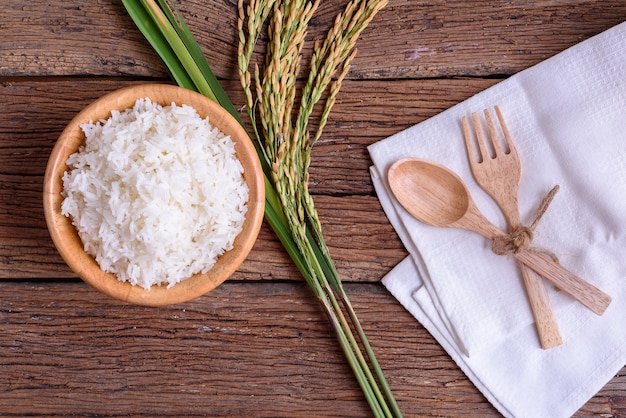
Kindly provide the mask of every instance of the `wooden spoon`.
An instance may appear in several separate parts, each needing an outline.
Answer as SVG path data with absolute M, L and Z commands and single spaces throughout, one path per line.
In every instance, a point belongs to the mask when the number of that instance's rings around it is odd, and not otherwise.
M 388 170 L 388 180 L 392 192 L 401 205 L 415 218 L 426 224 L 439 227 L 453 227 L 475 232 L 490 240 L 506 234 L 487 220 L 476 206 L 463 182 L 455 173 L 440 165 L 420 159 L 406 158 L 395 162 Z M 538 253 L 527 250 L 523 250 L 513 254 L 513 256 L 576 300 L 598 315 L 602 315 L 611 301 L 611 297 L 555 262 Z

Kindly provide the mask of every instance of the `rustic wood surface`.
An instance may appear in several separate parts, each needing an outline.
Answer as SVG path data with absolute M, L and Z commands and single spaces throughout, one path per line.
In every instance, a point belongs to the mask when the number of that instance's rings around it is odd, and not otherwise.
M 121 304 L 93 290 L 74 276 L 58 255 L 45 228 L 42 205 L 42 181 L 48 154 L 66 123 L 90 101 L 117 88 L 141 82 L 168 81 L 167 72 L 117 0 L 82 2 L 68 0 L 4 2 L 0 31 L 0 291 L 0 416 L 369 416 L 369 410 L 320 309 L 273 234 L 265 224 L 250 257 L 231 279 L 209 294 L 190 302 L 165 308 L 150 308 Z M 429 334 L 380 284 L 380 279 L 407 255 L 377 201 L 368 173 L 368 145 L 434 115 L 484 89 L 626 19 L 626 3 L 622 0 L 522 1 L 433 1 L 391 0 L 359 40 L 358 53 L 323 136 L 314 151 L 310 183 L 334 260 L 405 416 L 499 416 L 494 409 Z M 234 103 L 242 104 L 236 73 L 236 0 L 182 0 L 177 3 Z M 622 369 L 576 416 L 626 417 L 626 369 Z M 310 39 L 321 37 L 346 1 L 324 1 L 311 24 Z

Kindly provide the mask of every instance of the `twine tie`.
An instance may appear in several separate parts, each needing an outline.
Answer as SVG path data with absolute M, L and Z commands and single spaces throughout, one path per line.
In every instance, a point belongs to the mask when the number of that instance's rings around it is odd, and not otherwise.
M 550 190 L 543 199 L 533 221 L 529 227 L 522 225 L 512 230 L 509 234 L 501 235 L 494 237 L 492 241 L 492 251 L 498 255 L 509 255 L 516 254 L 524 250 L 532 251 L 542 253 L 548 255 L 556 261 L 556 256 L 548 250 L 531 246 L 534 235 L 534 231 L 543 216 L 547 210 L 555 195 L 559 188 L 558 184 Z

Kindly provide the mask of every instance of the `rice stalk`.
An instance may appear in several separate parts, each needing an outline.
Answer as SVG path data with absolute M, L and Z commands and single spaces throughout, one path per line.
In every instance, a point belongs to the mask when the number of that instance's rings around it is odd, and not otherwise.
M 358 36 L 388 1 L 384 0 L 350 2 L 342 14 L 337 17 L 324 42 L 315 45 L 307 81 L 303 89 L 298 112 L 293 112 L 295 83 L 300 69 L 299 57 L 306 31 L 306 23 L 310 20 L 309 11 L 313 12 L 320 4 L 293 0 L 273 4 L 271 9 L 260 10 L 261 4 L 252 1 L 247 10 L 248 16 L 272 16 L 268 28 L 268 41 L 264 72 L 255 65 L 254 76 L 256 99 L 252 95 L 252 76 L 248 66 L 239 66 L 240 78 L 247 97 L 247 112 L 254 125 L 260 124 L 263 130 L 256 139 L 265 146 L 268 163 L 271 167 L 271 178 L 275 186 L 295 242 L 307 262 L 308 269 L 313 273 L 310 280 L 312 287 L 321 287 L 330 301 L 340 325 L 340 339 L 347 356 L 355 356 L 357 361 L 352 366 L 375 415 L 392 416 L 401 414 L 363 330 L 344 290 L 323 238 L 322 230 L 313 200 L 308 190 L 308 174 L 312 146 L 320 137 L 341 86 L 356 53 L 355 46 Z M 247 37 L 243 30 L 246 14 L 241 0 L 239 4 L 240 52 L 247 51 L 250 55 L 239 59 L 240 63 L 250 62 L 254 44 L 264 22 L 256 20 Z M 312 140 L 307 129 L 313 109 L 327 91 L 328 93 L 317 129 Z M 339 304 L 344 306 L 371 363 L 378 380 L 373 375 Z M 302 11 L 297 26 L 291 14 L 298 8 Z M 312 9 L 303 9 L 305 3 Z
M 245 7 L 243 0 L 239 0 L 238 7 L 238 65 L 248 114 L 252 122 L 253 136 L 263 169 L 266 193 L 265 218 L 298 268 L 328 316 L 342 349 L 375 416 L 402 416 L 355 313 L 342 287 L 335 267 L 326 247 L 315 208 L 307 187 L 311 147 L 320 137 L 335 99 L 355 54 L 354 46 L 359 35 L 387 0 L 355 0 L 349 3 L 344 12 L 338 16 L 324 43 L 316 44 L 307 82 L 296 109 L 296 83 L 301 67 L 301 51 L 305 40 L 308 23 L 320 4 L 320 0 L 251 0 Z M 198 91 L 215 100 L 243 124 L 235 108 L 224 92 L 179 12 L 168 0 L 122 0 L 130 16 L 161 58 L 177 84 Z M 263 70 L 257 64 L 250 70 L 254 48 L 268 19 L 269 43 Z M 318 128 L 311 141 L 307 126 L 313 108 L 328 88 L 328 93 Z M 358 336 L 375 373 L 374 377 L 357 341 Z M 342 69 L 333 82 L 338 67 Z M 349 324 L 356 328 L 356 338 Z M 347 319 L 341 307 L 347 311 Z

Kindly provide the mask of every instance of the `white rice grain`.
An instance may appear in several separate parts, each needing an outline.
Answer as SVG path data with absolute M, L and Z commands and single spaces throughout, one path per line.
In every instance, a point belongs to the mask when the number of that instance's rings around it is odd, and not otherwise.
M 114 111 L 109 119 L 82 125 L 86 140 L 77 153 L 71 155 L 67 161 L 70 170 L 63 175 L 64 197 L 62 213 L 72 219 L 87 252 L 92 255 L 103 270 L 115 274 L 120 280 L 149 289 L 153 285 L 173 285 L 197 273 L 205 273 L 213 266 L 220 255 L 232 248 L 235 238 L 241 231 L 247 209 L 248 188 L 242 176 L 243 168 L 236 156 L 233 141 L 204 119 L 190 106 L 162 106 L 140 98 L 133 107 L 122 112 Z

